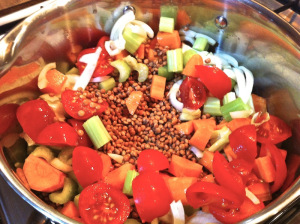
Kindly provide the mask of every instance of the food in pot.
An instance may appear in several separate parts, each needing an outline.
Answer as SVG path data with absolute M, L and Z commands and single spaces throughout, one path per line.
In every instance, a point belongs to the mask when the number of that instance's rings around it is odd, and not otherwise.
M 217 42 L 211 38 L 188 28 L 189 18 L 185 11 L 173 6 L 162 6 L 158 33 L 154 32 L 146 23 L 136 19 L 132 10 L 126 11 L 115 23 L 109 36 L 102 36 L 96 46 L 80 51 L 73 68 L 65 74 L 57 70 L 55 62 L 45 64 L 42 59 L 19 68 L 12 68 L 0 81 L 1 85 L 7 87 L 16 70 L 23 70 L 27 75 L 20 84 L 32 85 L 31 80 L 37 80 L 36 88 L 42 93 L 38 97 L 14 95 L 10 102 L 4 102 L 1 106 L 0 126 L 1 142 L 19 177 L 26 187 L 68 217 L 84 223 L 210 223 L 214 222 L 236 223 L 263 209 L 266 203 L 272 201 L 272 194 L 278 192 L 284 183 L 287 173 L 285 158 L 287 152 L 278 145 L 291 136 L 291 129 L 283 120 L 268 113 L 265 99 L 252 93 L 254 79 L 250 70 L 238 64 L 237 60 L 226 54 L 215 54 L 210 51 Z

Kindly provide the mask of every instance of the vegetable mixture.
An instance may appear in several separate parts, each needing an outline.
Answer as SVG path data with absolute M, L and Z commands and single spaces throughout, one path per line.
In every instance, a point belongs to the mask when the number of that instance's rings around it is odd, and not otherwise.
M 114 24 L 109 35 L 102 36 L 97 45 L 91 48 L 79 50 L 74 68 L 64 74 L 56 68 L 56 63 L 49 63 L 39 60 L 20 67 L 13 67 L 0 81 L 4 90 L 8 79 L 22 71 L 36 81 L 41 94 L 38 98 L 30 100 L 19 100 L 15 103 L 2 103 L 0 110 L 0 127 L 1 143 L 7 155 L 13 163 L 17 175 L 27 188 L 68 217 L 83 223 L 128 223 L 236 223 L 262 210 L 266 204 L 272 200 L 272 194 L 279 191 L 285 180 L 287 173 L 285 159 L 287 152 L 277 145 L 291 136 L 291 128 L 279 118 L 268 113 L 265 99 L 252 93 L 254 79 L 252 73 L 227 54 L 210 52 L 217 43 L 212 38 L 194 31 L 187 26 L 191 21 L 186 12 L 174 6 L 162 6 L 158 32 L 156 33 L 144 22 L 136 19 L 133 10 L 127 10 Z

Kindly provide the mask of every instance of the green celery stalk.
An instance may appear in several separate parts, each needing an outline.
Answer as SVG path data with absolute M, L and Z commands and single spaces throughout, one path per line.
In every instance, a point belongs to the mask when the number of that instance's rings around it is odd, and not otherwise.
M 137 171 L 133 170 L 129 170 L 127 173 L 124 184 L 123 188 L 123 192 L 124 194 L 132 196 L 133 195 L 132 190 L 132 181 L 135 180 L 133 179 L 139 175 L 139 173 Z
M 250 106 L 244 103 L 242 99 L 239 96 L 238 98 L 222 106 L 220 109 L 223 116 L 226 121 L 231 121 L 232 119 L 230 115 L 230 112 L 237 111 L 249 110 L 250 108 Z
M 209 46 L 208 41 L 206 38 L 202 37 L 198 37 L 194 43 L 193 45 L 193 49 L 195 49 L 199 51 L 205 51 L 207 50 Z
M 160 16 L 162 17 L 166 17 L 173 18 L 175 23 L 176 23 L 177 18 L 178 6 L 168 5 L 164 5 L 160 7 Z
M 221 105 L 220 104 L 220 100 L 218 98 L 212 97 L 208 97 L 204 105 L 203 110 L 203 114 L 209 114 L 215 116 L 222 116 L 222 114 L 220 109 Z
M 126 42 L 125 45 L 125 49 L 132 54 L 134 54 L 143 42 L 144 42 L 146 38 L 136 33 L 133 33 L 131 29 L 132 28 L 126 27 L 123 32 L 123 38 L 124 38 Z
M 119 82 L 125 82 L 128 78 L 131 72 L 131 69 L 129 65 L 124 61 L 120 59 L 117 60 L 110 63 L 113 67 L 115 67 L 119 72 Z
M 182 50 L 181 48 L 177 48 L 179 49 L 169 50 L 167 52 L 167 58 L 168 72 L 181 72 L 183 69 L 183 57 Z
M 195 50 L 191 49 L 188 50 L 183 53 L 183 64 L 185 67 L 187 63 L 193 55 L 197 54 L 197 52 Z
M 107 91 L 113 89 L 116 85 L 115 79 L 112 77 L 104 81 L 99 83 L 99 89 L 105 89 L 105 91 Z
M 174 19 L 172 18 L 164 17 L 160 17 L 159 27 L 159 31 L 172 33 L 174 30 L 175 22 L 174 24 Z
M 164 67 L 159 67 L 158 70 L 158 75 L 160 76 L 167 77 L 165 78 L 169 81 L 173 79 L 174 77 L 174 73 L 172 72 L 168 72 L 168 67 L 166 66 L 162 66 Z

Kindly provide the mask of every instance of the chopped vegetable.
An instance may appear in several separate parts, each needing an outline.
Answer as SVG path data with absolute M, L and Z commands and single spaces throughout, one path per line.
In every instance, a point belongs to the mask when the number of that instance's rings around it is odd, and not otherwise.
M 133 195 L 132 190 L 132 181 L 135 180 L 133 179 L 139 175 L 139 173 L 137 171 L 133 170 L 128 170 L 125 180 L 124 184 L 123 191 L 124 194 L 132 196 Z
M 220 109 L 223 116 L 226 121 L 231 121 L 232 119 L 230 115 L 230 112 L 237 111 L 249 110 L 249 106 L 243 102 L 241 98 L 239 96 L 237 99 L 226 104 L 222 106 L 221 107 Z
M 211 172 L 213 172 L 213 161 L 214 153 L 207 150 L 206 149 L 203 153 L 203 157 L 199 160 L 200 164 L 202 165 Z
M 150 92 L 150 96 L 155 99 L 162 100 L 163 100 L 164 96 L 166 82 L 166 78 L 161 76 L 155 75 L 153 75 L 151 87 Z
M 171 72 L 181 72 L 183 69 L 183 58 L 182 49 L 180 48 L 176 49 L 167 51 L 167 58 L 168 64 L 167 62 L 168 67 L 168 71 Z
M 132 54 L 133 54 L 137 51 L 141 44 L 145 41 L 146 37 L 139 34 L 133 32 L 132 28 L 126 26 L 123 32 L 123 38 L 124 38 L 126 42 L 125 47 L 126 50 Z
M 209 114 L 213 116 L 221 116 L 222 114 L 220 109 L 221 107 L 220 100 L 218 98 L 212 97 L 208 97 L 205 103 L 204 104 L 203 109 L 203 113 L 205 114 Z
M 200 177 L 202 173 L 203 172 L 202 167 L 200 164 L 196 163 L 182 157 L 173 154 L 171 160 L 169 170 L 170 173 L 177 177 Z
M 180 200 L 176 202 L 174 201 L 170 204 L 171 210 L 173 217 L 173 223 L 176 224 L 184 224 L 185 222 L 185 214 L 182 202 Z
M 258 176 L 263 180 L 268 183 L 270 183 L 274 181 L 275 179 L 275 169 L 271 159 L 271 157 L 267 156 L 263 156 L 265 157 L 259 157 L 255 159 L 255 165 L 254 169 L 258 172 Z
M 201 117 L 201 110 L 199 109 L 195 110 L 191 110 L 186 108 L 183 108 L 181 113 L 179 119 L 183 121 L 189 121 L 193 120 L 198 119 Z
M 193 56 L 197 54 L 197 52 L 193 49 L 188 49 L 190 50 L 183 51 L 183 65 L 186 66 L 188 62 Z
M 172 33 L 174 30 L 175 23 L 173 18 L 165 17 L 161 16 L 163 17 L 160 17 L 159 27 L 159 31 L 162 32 L 167 32 Z
M 131 72 L 131 68 L 130 67 L 125 61 L 121 60 L 117 60 L 112 62 L 111 61 L 111 65 L 117 69 L 119 73 L 119 82 L 125 82 L 128 78 Z
M 174 78 L 174 74 L 173 72 L 169 72 L 168 69 L 168 67 L 166 66 L 161 66 L 163 67 L 159 67 L 158 70 L 158 75 L 166 78 L 167 81 L 169 81 L 173 79 Z
M 197 74 L 196 65 L 203 65 L 203 61 L 202 57 L 198 54 L 193 54 L 195 55 L 192 55 L 190 59 L 187 62 L 182 73 L 183 74 L 187 76 L 193 77 L 197 77 Z
M 99 87 L 100 89 L 104 89 L 106 91 L 113 89 L 116 85 L 115 79 L 111 77 L 111 78 L 108 79 L 99 83 Z
M 142 151 L 141 151 L 137 160 L 137 164 L 138 170 L 139 172 L 148 171 L 160 171 L 165 170 L 169 168 L 169 162 L 165 155 L 157 150 L 150 149 L 146 149 Z
M 77 193 L 78 186 L 77 185 L 73 180 L 67 177 L 66 177 L 64 181 L 64 185 L 62 191 L 60 192 L 54 192 L 49 195 L 49 199 L 54 203 L 59 204 L 64 204 L 72 200 Z
M 198 37 L 193 45 L 193 47 L 195 50 L 202 51 L 207 51 L 209 46 L 208 41 L 205 37 Z
M 143 92 L 139 91 L 132 91 L 129 96 L 126 100 L 126 105 L 130 114 L 133 115 L 138 107 L 143 96 Z
M 171 33 L 165 32 L 158 32 L 157 36 L 157 40 L 158 44 L 164 47 L 164 46 L 168 46 L 170 50 L 171 49 L 177 49 L 181 47 L 181 42 L 179 34 L 177 30 L 175 30 Z
M 163 5 L 161 6 L 160 7 L 160 16 L 163 17 L 173 18 L 176 23 L 178 8 L 178 6 L 172 5 Z
M 183 134 L 187 135 L 191 134 L 194 130 L 193 122 L 191 121 L 187 121 L 189 122 L 184 122 L 180 124 L 175 125 L 174 128 L 176 128 L 179 132 L 179 133 L 183 135 Z

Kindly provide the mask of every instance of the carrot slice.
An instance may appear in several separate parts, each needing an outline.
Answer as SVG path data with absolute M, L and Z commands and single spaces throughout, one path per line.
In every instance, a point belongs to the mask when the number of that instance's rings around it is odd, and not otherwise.
M 216 125 L 215 120 L 211 119 L 202 119 L 198 120 L 193 120 L 194 129 L 196 130 L 194 134 L 190 140 L 189 143 L 197 148 L 201 150 L 204 150 L 214 130 Z
M 254 169 L 259 177 L 266 182 L 269 183 L 273 182 L 275 179 L 276 172 L 275 169 L 274 165 L 273 165 L 271 157 L 267 156 L 263 156 L 265 157 L 259 157 L 255 159 L 255 162 Z
M 29 190 L 30 190 L 30 187 L 28 182 L 25 176 L 24 172 L 22 168 L 17 168 L 16 170 L 16 174 L 20 179 L 24 186 Z
M 180 134 L 184 134 L 186 135 L 191 134 L 194 130 L 193 122 L 191 121 L 186 121 L 188 122 L 184 122 L 180 124 L 175 125 L 174 127 L 178 130 Z
M 194 77 L 196 77 L 196 70 L 195 66 L 198 65 L 203 65 L 203 61 L 202 57 L 198 54 L 196 54 L 192 56 L 188 61 L 182 73 L 183 74 L 187 76 Z
M 203 171 L 202 169 L 202 165 L 199 164 L 191 161 L 187 159 L 173 154 L 171 160 L 169 170 L 170 173 L 177 177 L 200 177 Z
M 157 37 L 157 41 L 159 45 L 163 46 L 167 46 L 171 49 L 176 49 L 181 47 L 181 42 L 179 34 L 180 33 L 176 30 L 175 29 L 172 33 L 166 32 L 158 32 Z
M 130 170 L 134 170 L 135 168 L 135 166 L 129 163 L 125 163 L 125 164 L 116 169 L 115 169 L 107 174 L 104 178 L 104 182 L 105 182 L 122 191 L 123 189 L 123 188 L 127 173 Z
M 141 44 L 139 48 L 138 48 L 136 53 L 136 57 L 140 59 L 144 59 L 145 55 L 145 44 Z
M 153 75 L 151 87 L 150 92 L 150 96 L 155 99 L 162 100 L 163 100 L 164 96 L 166 82 L 166 78 L 161 76 L 155 75 Z
M 203 156 L 199 161 L 201 165 L 202 165 L 206 168 L 211 172 L 213 172 L 213 167 L 212 165 L 213 161 L 214 153 L 206 150 L 205 152 L 204 150 Z
M 133 115 L 134 115 L 135 112 L 140 103 L 142 96 L 143 96 L 143 92 L 139 91 L 132 91 L 129 96 L 126 100 L 126 105 L 130 114 Z
M 234 119 L 227 123 L 227 127 L 232 131 L 233 131 L 238 128 L 246 125 L 250 125 L 251 123 L 251 119 L 249 118 L 238 118 Z
M 52 192 L 61 189 L 64 185 L 65 174 L 58 170 L 52 166 L 45 160 L 41 158 L 37 157 L 33 155 L 29 155 L 25 161 L 23 168 L 24 173 L 29 185 L 31 189 L 38 191 L 45 192 Z

